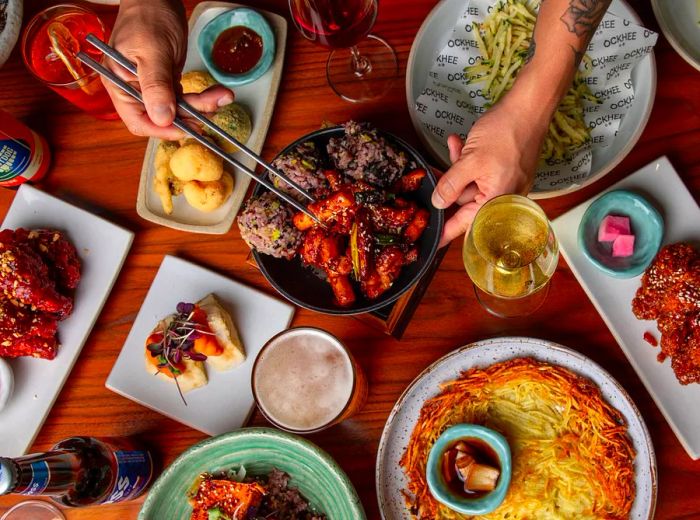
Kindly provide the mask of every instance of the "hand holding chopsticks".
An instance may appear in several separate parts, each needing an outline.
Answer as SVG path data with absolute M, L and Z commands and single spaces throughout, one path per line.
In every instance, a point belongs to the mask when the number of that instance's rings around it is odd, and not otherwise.
M 269 180 L 265 174 L 259 176 L 251 169 L 191 128 L 180 117 L 176 115 L 173 125 L 218 156 L 256 181 L 300 211 L 304 212 L 316 222 L 321 224 L 317 217 L 304 205 L 288 194 L 278 188 Z M 268 172 L 280 178 L 309 201 L 316 201 L 313 197 L 296 183 L 268 164 L 254 152 L 216 125 L 181 98 L 177 98 L 177 104 L 178 108 L 196 120 L 218 136 L 236 147 L 245 155 L 260 165 Z M 77 54 L 77 58 L 85 65 L 99 74 L 139 102 L 144 103 L 140 92 L 122 79 L 86 54 L 82 51 Z M 138 75 L 135 65 L 120 53 L 91 34 L 87 36 L 87 41 L 134 75 Z

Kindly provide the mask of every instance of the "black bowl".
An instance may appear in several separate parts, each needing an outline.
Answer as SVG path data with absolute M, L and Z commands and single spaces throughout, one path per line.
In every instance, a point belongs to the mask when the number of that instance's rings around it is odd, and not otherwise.
M 380 131 L 379 134 L 389 142 L 405 152 L 417 166 L 425 169 L 428 173 L 419 190 L 407 196 L 430 211 L 430 220 L 428 226 L 417 243 L 419 250 L 419 256 L 417 261 L 404 267 L 399 277 L 390 289 L 374 300 L 367 299 L 361 292 L 358 284 L 353 283 L 357 299 L 352 306 L 340 307 L 335 301 L 331 287 L 315 270 L 303 265 L 299 257 L 289 260 L 277 258 L 253 251 L 254 257 L 263 274 L 275 289 L 287 299 L 302 307 L 327 314 L 348 315 L 370 312 L 383 307 L 393 302 L 420 280 L 432 262 L 437 251 L 444 221 L 444 212 L 433 207 L 431 203 L 431 196 L 436 184 L 436 180 L 428 163 L 407 143 L 389 133 Z M 343 136 L 345 130 L 341 127 L 334 127 L 310 133 L 293 142 L 280 152 L 278 156 L 286 153 L 303 142 L 312 141 L 324 152 L 330 138 Z M 255 197 L 268 190 L 258 183 L 253 193 Z

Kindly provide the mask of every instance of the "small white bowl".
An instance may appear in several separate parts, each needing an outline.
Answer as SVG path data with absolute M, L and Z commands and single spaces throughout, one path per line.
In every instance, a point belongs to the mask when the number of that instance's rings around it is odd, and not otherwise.
M 12 370 L 9 364 L 5 360 L 0 358 L 0 412 L 4 408 L 12 395 L 14 387 L 14 378 Z

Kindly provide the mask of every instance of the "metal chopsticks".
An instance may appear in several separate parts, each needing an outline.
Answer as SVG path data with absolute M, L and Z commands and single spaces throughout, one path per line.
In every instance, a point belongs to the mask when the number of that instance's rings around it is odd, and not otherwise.
M 306 214 L 316 222 L 322 224 L 319 220 L 307 207 L 291 196 L 278 188 L 264 176 L 259 176 L 252 170 L 227 153 L 217 145 L 212 143 L 188 126 L 180 117 L 176 116 L 173 125 L 191 137 L 230 164 L 239 169 L 279 197 Z M 259 164 L 265 165 L 267 169 L 289 184 L 302 194 L 308 199 L 315 200 L 308 193 L 285 176 L 268 165 L 253 152 L 233 138 L 184 101 L 178 99 L 178 106 L 216 133 L 242 150 L 245 148 L 252 158 Z M 141 93 L 122 79 L 86 54 L 81 51 L 76 56 L 84 64 L 102 76 L 129 95 L 143 104 Z M 112 53 L 113 49 L 100 41 L 100 49 L 108 56 Z M 118 55 L 129 63 L 122 55 Z M 91 34 L 88 39 L 92 38 L 96 40 Z
M 177 106 L 204 126 L 226 141 L 235 146 L 245 155 L 274 175 L 279 177 L 291 186 L 302 195 L 311 202 L 315 202 L 315 198 L 295 182 L 285 176 L 262 159 L 254 152 L 200 113 L 184 100 L 179 97 L 177 99 Z M 90 33 L 86 38 L 89 43 L 119 64 L 132 74 L 137 76 L 137 69 L 135 65 L 118 51 Z

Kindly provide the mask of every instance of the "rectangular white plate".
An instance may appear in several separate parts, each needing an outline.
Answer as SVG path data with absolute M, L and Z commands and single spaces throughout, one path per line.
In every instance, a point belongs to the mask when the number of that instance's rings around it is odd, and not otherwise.
M 166 255 L 146 297 L 119 356 L 106 382 L 107 388 L 186 425 L 210 435 L 218 435 L 241 427 L 248 418 L 254 403 L 251 386 L 252 367 L 258 353 L 267 340 L 288 327 L 295 311 L 292 306 L 218 274 L 173 256 Z M 144 357 L 145 341 L 159 321 L 173 313 L 178 302 L 196 302 L 212 292 L 231 315 L 246 351 L 246 359 L 244 363 L 228 371 L 218 372 L 207 365 L 208 385 L 185 393 L 186 405 L 182 402 L 174 383 L 162 380 L 147 370 Z
M 658 347 L 654 348 L 643 339 L 644 333 L 648 331 L 660 338 L 655 322 L 637 320 L 631 311 L 631 303 L 640 284 L 641 276 L 630 279 L 621 280 L 607 276 L 586 259 L 577 244 L 577 232 L 582 215 L 595 198 L 585 202 L 552 222 L 563 254 L 570 267 L 621 347 L 625 354 L 685 449 L 694 460 L 700 458 L 700 413 L 694 413 L 700 402 L 700 384 L 681 385 L 677 380 L 668 360 L 664 364 L 657 362 Z M 664 245 L 681 241 L 697 242 L 700 238 L 700 209 L 665 155 L 609 188 L 614 189 L 627 189 L 642 194 L 660 210 L 665 222 Z
M 12 367 L 15 379 L 15 390 L 6 409 L 0 412 L 0 456 L 19 456 L 26 452 L 42 425 L 72 368 L 113 286 L 132 243 L 133 233 L 28 185 L 24 184 L 20 187 L 2 224 L 2 228 L 54 228 L 65 232 L 76 248 L 82 264 L 80 285 L 76 288 L 73 313 L 65 320 L 59 323 L 58 336 L 61 345 L 54 360 L 23 358 L 7 360 Z
M 201 212 L 189 206 L 183 196 L 173 197 L 174 210 L 170 216 L 163 211 L 159 198 L 152 188 L 154 172 L 153 162 L 159 139 L 150 138 L 148 143 L 142 167 L 137 203 L 137 212 L 143 218 L 161 225 L 185 231 L 201 233 L 222 234 L 228 232 L 239 209 L 242 204 L 251 180 L 246 174 L 227 165 L 226 169 L 233 174 L 235 183 L 233 193 L 223 206 L 212 212 Z M 262 150 L 272 117 L 283 68 L 287 31 L 287 22 L 282 16 L 257 9 L 268 20 L 275 34 L 276 51 L 274 60 L 269 70 L 257 80 L 249 84 L 234 88 L 235 101 L 241 103 L 251 115 L 253 127 L 251 136 L 246 144 L 252 151 L 259 154 Z M 240 5 L 223 2 L 202 2 L 196 6 L 190 18 L 187 57 L 183 71 L 207 70 L 197 48 L 198 35 L 206 24 L 218 15 Z M 256 163 L 239 152 L 233 155 L 240 162 L 252 169 L 256 167 Z

